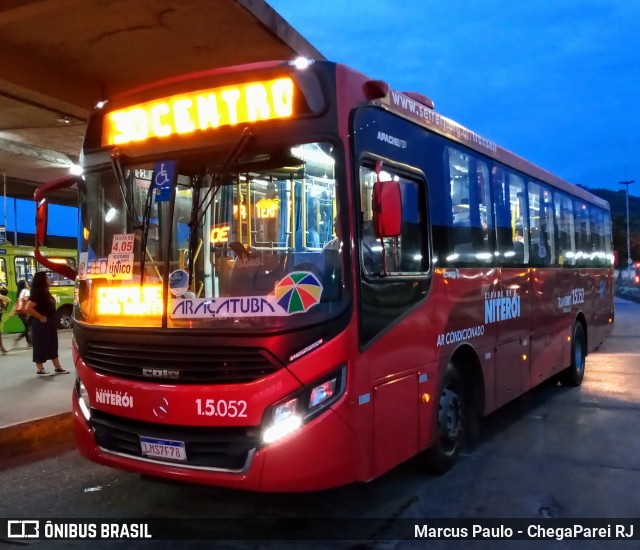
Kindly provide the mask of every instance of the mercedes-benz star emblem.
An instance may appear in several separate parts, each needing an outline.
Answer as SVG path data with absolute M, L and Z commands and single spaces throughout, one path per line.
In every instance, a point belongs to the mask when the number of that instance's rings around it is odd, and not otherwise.
M 165 418 L 169 413 L 169 401 L 163 397 L 155 400 L 153 407 L 153 414 L 158 418 Z

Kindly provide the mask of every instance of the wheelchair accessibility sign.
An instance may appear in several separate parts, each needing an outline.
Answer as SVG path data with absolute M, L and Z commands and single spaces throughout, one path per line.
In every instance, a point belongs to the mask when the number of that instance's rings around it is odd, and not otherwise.
M 155 192 L 155 202 L 166 202 L 170 200 L 171 192 L 171 185 L 174 177 L 175 169 L 175 161 L 162 161 L 154 164 L 153 185 Z

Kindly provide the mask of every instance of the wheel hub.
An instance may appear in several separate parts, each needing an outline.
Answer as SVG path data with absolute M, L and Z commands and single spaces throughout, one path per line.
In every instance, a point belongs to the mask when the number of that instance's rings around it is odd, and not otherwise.
M 449 388 L 445 388 L 442 393 L 441 397 L 439 415 L 439 421 L 441 433 L 448 441 L 455 441 L 460 435 L 462 427 L 462 409 L 460 396 Z

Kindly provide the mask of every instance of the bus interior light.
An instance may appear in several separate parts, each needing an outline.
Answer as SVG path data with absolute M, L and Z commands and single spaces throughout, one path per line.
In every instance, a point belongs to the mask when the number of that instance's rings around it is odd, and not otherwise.
M 83 167 L 74 163 L 69 164 L 69 170 L 70 174 L 80 176 L 83 174 Z

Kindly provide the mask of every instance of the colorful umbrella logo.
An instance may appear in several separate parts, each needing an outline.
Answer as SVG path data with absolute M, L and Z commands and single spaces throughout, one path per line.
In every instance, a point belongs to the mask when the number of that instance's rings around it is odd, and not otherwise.
M 319 302 L 323 288 L 321 283 L 313 273 L 307 272 L 293 272 L 277 283 L 275 287 L 275 294 L 278 304 L 289 314 L 304 312 Z

